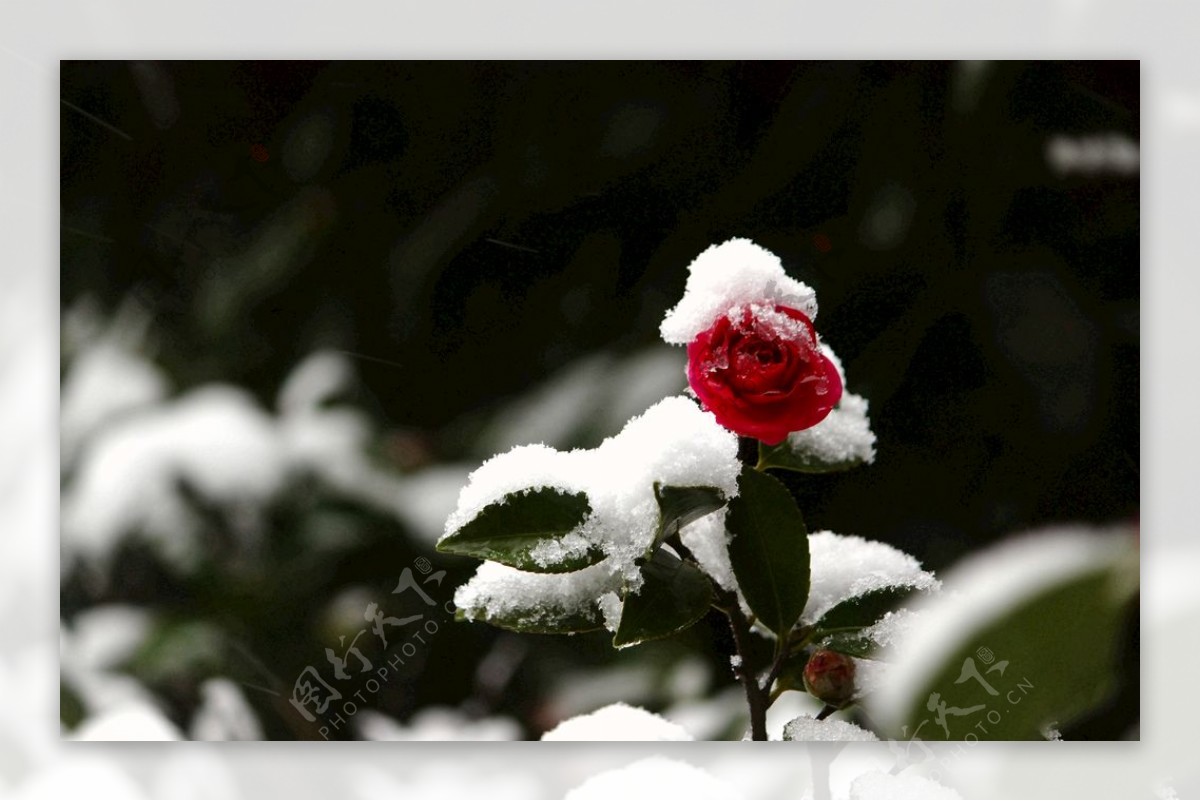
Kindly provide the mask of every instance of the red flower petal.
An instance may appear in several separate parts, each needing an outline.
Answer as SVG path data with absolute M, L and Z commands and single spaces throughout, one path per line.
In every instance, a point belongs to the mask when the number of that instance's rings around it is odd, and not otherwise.
M 736 323 L 727 316 L 720 317 L 711 328 L 698 335 L 688 346 L 688 381 L 706 408 L 713 412 L 720 424 L 740 435 L 754 437 L 770 445 L 780 443 L 790 432 L 806 429 L 822 421 L 840 400 L 843 388 L 835 366 L 820 350 L 812 323 L 801 311 L 776 305 L 772 312 L 745 308 Z

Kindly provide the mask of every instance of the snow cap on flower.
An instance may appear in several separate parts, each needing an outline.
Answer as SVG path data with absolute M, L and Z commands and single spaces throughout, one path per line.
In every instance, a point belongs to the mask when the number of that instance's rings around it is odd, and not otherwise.
M 668 312 L 659 329 L 664 341 L 671 344 L 687 344 L 702 332 L 710 328 L 718 317 L 738 307 L 751 304 L 778 305 L 800 310 L 811 320 L 816 318 L 817 305 L 814 291 L 807 285 L 786 275 L 780 259 L 769 251 L 744 238 L 735 238 L 706 249 L 690 265 L 684 296 L 676 306 Z

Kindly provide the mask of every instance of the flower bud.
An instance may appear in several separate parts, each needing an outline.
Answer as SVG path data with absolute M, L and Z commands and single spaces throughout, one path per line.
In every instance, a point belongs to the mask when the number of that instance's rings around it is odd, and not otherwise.
M 809 659 L 803 671 L 804 684 L 809 693 L 829 705 L 840 708 L 849 703 L 855 693 L 855 663 L 851 657 L 831 650 L 817 650 Z

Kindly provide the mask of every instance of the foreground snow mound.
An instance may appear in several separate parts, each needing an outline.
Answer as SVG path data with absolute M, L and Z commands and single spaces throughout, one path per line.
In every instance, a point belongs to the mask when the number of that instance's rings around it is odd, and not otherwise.
M 590 713 L 567 719 L 541 737 L 542 741 L 690 741 L 695 739 L 680 726 L 639 707 L 633 707 L 623 703 L 615 703 Z

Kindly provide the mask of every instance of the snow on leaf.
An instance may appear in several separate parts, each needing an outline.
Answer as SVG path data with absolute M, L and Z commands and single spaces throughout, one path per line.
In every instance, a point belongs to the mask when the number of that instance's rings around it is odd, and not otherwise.
M 1048 721 L 1068 721 L 1100 702 L 1113 685 L 1112 667 L 1128 600 L 1138 589 L 1137 550 L 1130 526 L 1096 529 L 1083 524 L 1048 528 L 1009 539 L 970 556 L 947 572 L 944 591 L 913 606 L 921 619 L 893 646 L 895 654 L 887 679 L 873 696 L 871 714 L 886 731 L 899 731 L 924 709 L 929 693 L 951 683 L 964 669 L 965 660 L 1000 660 L 1037 679 L 1038 695 L 1007 711 L 1000 726 L 991 726 L 988 737 L 1006 739 L 1032 739 Z M 948 732 L 944 729 L 931 731 L 924 739 L 939 739 Z
M 653 485 L 713 488 L 727 499 L 736 497 L 738 490 L 737 438 L 719 425 L 711 413 L 703 411 L 688 399 L 678 396 L 663 400 L 629 422 L 617 436 L 605 440 L 595 451 L 598 470 L 589 493 L 597 516 L 606 519 L 606 550 L 620 560 L 630 562 L 641 556 L 657 532 L 660 510 Z
M 570 572 L 600 561 L 604 554 L 588 540 L 573 531 L 587 519 L 590 509 L 585 493 L 565 493 L 557 489 L 542 487 L 508 495 L 489 505 L 459 529 L 442 538 L 438 544 L 438 551 L 492 560 L 523 570 L 535 572 Z
M 487 506 L 502 501 L 507 494 L 523 492 L 532 488 L 552 488 L 568 494 L 587 493 L 589 461 L 581 458 L 583 451 L 562 452 L 540 444 L 519 446 L 486 461 L 470 475 L 467 484 L 461 489 L 455 511 L 446 519 L 443 540 L 477 517 Z
M 194 541 L 189 507 L 177 489 L 180 479 L 204 499 L 224 506 L 261 505 L 283 486 L 287 460 L 274 420 L 245 392 L 222 384 L 195 389 L 172 403 L 126 417 L 98 433 L 82 452 L 77 475 L 63 494 L 63 543 L 65 553 L 104 561 L 123 535 L 139 531 L 170 561 L 188 565 L 201 546 Z
M 343 391 L 353 383 L 355 372 L 346 354 L 331 350 L 317 350 L 307 356 L 290 371 L 278 393 L 277 403 L 279 411 L 284 415 L 317 409 Z
M 827 531 L 810 534 L 811 582 L 809 598 L 801 617 L 803 623 L 814 623 L 826 612 L 838 604 L 866 593 L 890 587 L 907 587 L 916 590 L 934 590 L 940 585 L 932 574 L 923 570 L 915 558 L 887 544 L 854 536 L 840 535 Z
M 453 601 L 465 620 L 481 620 L 512 630 L 535 633 L 569 633 L 593 630 L 601 627 L 605 621 L 597 602 L 602 595 L 620 590 L 622 579 L 607 561 L 567 574 L 528 573 L 491 561 L 484 561 L 470 580 L 456 591 Z
M 847 721 L 830 718 L 819 721 L 809 716 L 800 716 L 790 721 L 784 728 L 783 739 L 791 741 L 812 742 L 834 741 L 839 742 L 857 742 L 878 741 L 877 737 L 869 731 Z
M 700 567 L 724 589 L 733 590 L 738 586 L 730 560 L 728 547 L 731 538 L 725 526 L 727 507 L 695 520 L 680 529 L 680 540 L 696 559 Z
M 457 602 L 469 619 L 505 617 L 516 609 L 499 596 L 505 591 L 522 592 L 522 622 L 537 618 L 530 602 L 549 602 L 551 612 L 593 613 L 600 595 L 620 590 L 622 578 L 629 589 L 637 591 L 642 580 L 637 563 L 655 540 L 662 516 L 654 485 L 711 488 L 727 499 L 737 496 L 737 438 L 685 397 L 665 399 L 630 421 L 619 434 L 604 441 L 598 448 L 563 452 L 541 445 L 521 446 L 489 460 L 473 473 L 460 494 L 457 507 L 447 520 L 443 541 L 507 494 L 539 486 L 586 495 L 592 513 L 563 539 L 578 550 L 586 543 L 598 547 L 607 558 L 595 566 L 543 582 L 490 569 L 476 575 Z M 605 604 L 603 619 L 612 627 L 619 616 L 611 598 Z
M 785 441 L 775 446 L 760 446 L 762 461 L 766 466 L 808 472 L 828 472 L 844 470 L 874 461 L 876 439 L 867 416 L 868 402 L 861 396 L 845 393 L 837 407 L 832 410 L 826 418 L 813 427 L 789 434 Z
M 169 382 L 162 370 L 133 352 L 106 340 L 85 349 L 72 361 L 62 383 L 60 411 L 60 429 L 64 456 L 73 457 L 86 438 L 119 415 L 160 402 L 167 394 Z

